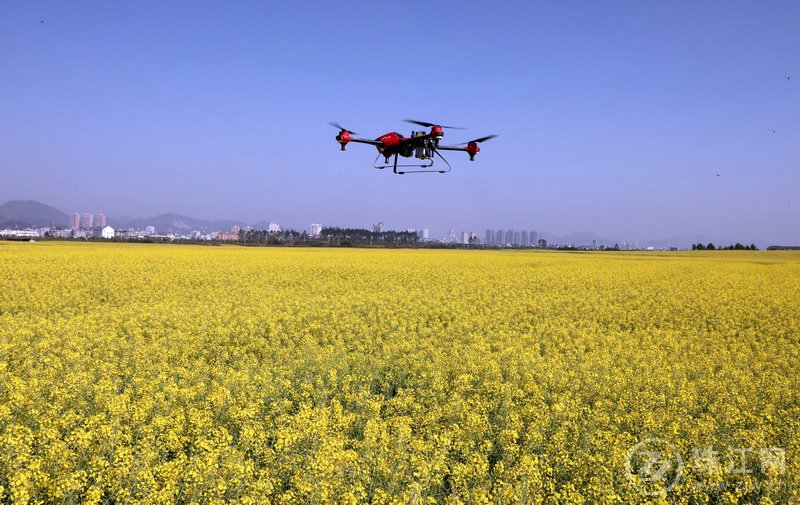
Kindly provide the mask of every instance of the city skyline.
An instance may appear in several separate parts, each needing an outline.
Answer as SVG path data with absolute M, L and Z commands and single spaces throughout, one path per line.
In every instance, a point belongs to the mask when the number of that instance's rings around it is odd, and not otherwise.
M 130 231 L 137 230 L 150 234 L 180 233 L 190 229 L 194 235 L 203 232 L 224 233 L 242 228 L 267 230 L 274 233 L 283 230 L 291 230 L 315 236 L 315 228 L 349 228 L 376 231 L 413 231 L 424 241 L 429 240 L 448 243 L 467 243 L 474 239 L 482 244 L 538 246 L 538 238 L 552 245 L 607 246 L 622 245 L 626 248 L 636 249 L 650 247 L 665 249 L 676 247 L 686 249 L 696 243 L 756 243 L 762 248 L 781 244 L 752 241 L 745 237 L 711 237 L 687 234 L 668 237 L 650 237 L 644 240 L 628 237 L 609 237 L 590 232 L 577 232 L 561 234 L 538 230 L 487 229 L 482 236 L 475 227 L 470 226 L 431 231 L 428 227 L 408 226 L 387 227 L 381 220 L 367 225 L 360 223 L 312 223 L 308 226 L 300 225 L 282 225 L 269 220 L 262 220 L 256 223 L 250 223 L 240 220 L 218 220 L 210 221 L 169 213 L 159 214 L 150 218 L 108 217 L 102 213 L 86 213 L 74 212 L 66 214 L 53 207 L 34 201 L 10 201 L 0 205 L 0 228 L 3 220 L 2 209 L 9 204 L 31 204 L 62 213 L 64 218 L 47 221 L 52 226 L 66 226 L 58 221 L 69 220 L 69 229 L 98 230 L 103 226 L 97 226 L 97 222 L 110 223 L 117 229 Z M 199 226 L 190 226 L 187 222 L 203 222 Z M 163 218 L 169 218 L 169 224 L 162 224 Z M 162 222 L 158 225 L 148 224 L 152 222 Z M 491 231 L 491 241 L 487 240 Z M 495 238 L 502 235 L 502 239 Z
M 0 236 L 23 237 L 80 238 L 85 237 L 135 239 L 151 237 L 166 239 L 240 241 L 239 232 L 263 232 L 279 235 L 286 234 L 299 237 L 319 238 L 325 236 L 338 235 L 349 230 L 360 236 L 371 233 L 398 236 L 404 233 L 402 229 L 387 229 L 382 221 L 372 224 L 372 229 L 334 223 L 310 223 L 310 231 L 303 227 L 283 227 L 278 223 L 264 221 L 251 225 L 240 222 L 226 221 L 204 222 L 185 216 L 168 214 L 141 220 L 137 223 L 113 223 L 117 229 L 108 225 L 105 214 L 99 213 L 94 214 L 74 212 L 68 215 L 53 207 L 34 201 L 10 201 L 0 205 Z M 660 250 L 701 249 L 715 242 L 700 236 L 682 236 L 641 242 L 583 233 L 576 233 L 561 237 L 536 230 L 486 229 L 482 240 L 475 231 L 450 229 L 440 237 L 432 237 L 428 228 L 409 227 L 404 232 L 414 234 L 420 242 L 507 247 L 567 247 L 634 250 L 653 249 Z M 744 246 L 748 240 L 716 240 L 717 245 Z M 799 248 L 788 244 L 759 244 L 762 248 L 773 247 Z M 168 223 L 154 224 L 166 216 L 172 220 Z M 758 248 L 753 241 L 746 248 Z M 68 218 L 69 226 L 63 225 Z

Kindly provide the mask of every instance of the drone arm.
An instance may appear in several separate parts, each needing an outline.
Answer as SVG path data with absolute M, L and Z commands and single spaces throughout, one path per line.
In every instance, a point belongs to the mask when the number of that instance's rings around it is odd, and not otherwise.
M 470 161 L 474 161 L 475 156 L 480 150 L 475 141 L 470 141 L 466 147 L 452 146 L 441 146 L 441 145 L 437 147 L 438 150 L 461 151 L 468 153 L 470 158 Z
M 351 142 L 363 143 L 372 145 L 377 146 L 383 146 L 384 144 L 383 142 L 375 140 L 368 139 L 354 138 L 351 137 L 349 140 Z
M 440 145 L 435 148 L 438 150 L 459 151 L 466 151 L 465 147 L 452 146 L 448 146 Z

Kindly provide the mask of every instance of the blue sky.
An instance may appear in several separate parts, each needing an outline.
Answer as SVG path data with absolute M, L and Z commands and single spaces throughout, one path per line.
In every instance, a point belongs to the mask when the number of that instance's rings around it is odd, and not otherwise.
M 585 230 L 627 241 L 699 233 L 710 239 L 768 243 L 800 243 L 800 7 L 798 2 L 200 2 L 5 2 L 0 9 L 0 201 L 34 198 L 64 210 L 140 216 L 172 211 L 195 217 L 274 221 L 303 230 L 313 222 L 361 227 L 382 220 L 389 228 L 428 227 L 437 236 L 449 230 L 532 229 L 562 234 Z M 446 175 L 397 176 L 370 168 L 376 153 L 371 146 L 353 145 L 341 153 L 330 120 L 373 138 L 389 131 L 410 133 L 405 118 L 469 127 L 466 131 L 448 130 L 444 142 L 455 143 L 494 133 L 500 136 L 484 144 L 474 163 L 454 152 L 448 156 L 454 171 Z

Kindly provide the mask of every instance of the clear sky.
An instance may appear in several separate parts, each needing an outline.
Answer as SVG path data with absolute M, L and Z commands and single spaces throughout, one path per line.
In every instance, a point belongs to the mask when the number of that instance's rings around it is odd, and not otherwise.
M 586 231 L 633 241 L 684 234 L 761 243 L 800 243 L 800 1 L 608 2 L 461 1 L 325 2 L 192 2 L 11 1 L 0 4 L 0 200 L 35 199 L 64 210 L 145 217 L 169 211 L 207 219 L 270 220 L 305 230 L 313 223 L 366 227 L 380 220 L 393 229 L 428 227 L 437 236 L 448 230 L 533 229 L 559 234 Z M 474 163 L 460 153 L 449 154 L 453 173 L 397 176 L 370 168 L 377 152 L 369 145 L 353 145 L 341 153 L 330 120 L 372 138 L 392 130 L 408 134 L 412 127 L 404 118 L 469 127 L 446 132 L 445 144 L 493 134 L 500 136 L 484 144 Z

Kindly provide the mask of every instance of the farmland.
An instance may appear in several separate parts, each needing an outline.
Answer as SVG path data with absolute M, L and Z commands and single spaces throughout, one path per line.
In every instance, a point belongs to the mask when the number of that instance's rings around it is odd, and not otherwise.
M 346 503 L 784 503 L 800 501 L 800 252 L 582 253 L 503 251 L 310 249 L 0 242 L 0 502 L 131 503 L 195 502 Z M 647 457 L 631 451 L 638 443 L 657 439 L 665 451 L 656 466 L 665 471 L 648 480 Z M 665 467 L 670 450 L 683 456 Z

